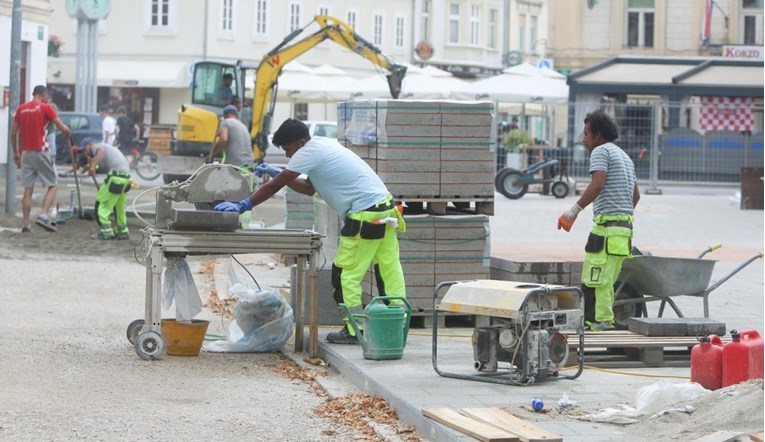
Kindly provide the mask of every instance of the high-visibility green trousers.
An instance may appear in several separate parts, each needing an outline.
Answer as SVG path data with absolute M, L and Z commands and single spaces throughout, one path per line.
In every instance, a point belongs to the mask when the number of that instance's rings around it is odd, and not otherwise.
M 624 259 L 631 257 L 631 248 L 632 228 L 606 225 L 609 221 L 617 221 L 632 222 L 632 216 L 626 215 L 597 215 L 594 220 L 595 224 L 592 229 L 585 249 L 586 253 L 582 273 L 582 283 L 595 290 L 595 314 L 594 318 L 596 322 L 614 322 L 613 308 L 614 302 L 614 285 L 620 273 Z
M 115 235 L 110 219 L 111 212 L 115 211 L 116 222 L 118 233 L 128 233 L 126 210 L 126 193 L 130 190 L 131 184 L 129 176 L 118 176 L 114 175 L 110 172 L 103 184 L 99 188 L 96 199 L 97 205 L 97 214 L 100 226 L 100 230 L 103 235 L 109 237 Z
M 352 236 L 340 236 L 338 250 L 333 262 L 332 273 L 333 296 L 337 303 L 344 303 L 353 313 L 360 313 L 362 305 L 362 293 L 361 282 L 372 264 L 374 267 L 379 296 L 406 296 L 405 282 L 402 268 L 399 258 L 399 245 L 397 237 L 397 231 L 405 232 L 405 222 L 395 207 L 383 212 L 358 212 L 349 214 L 347 218 L 364 223 L 374 223 L 374 221 L 390 217 L 398 219 L 398 229 L 389 224 L 385 225 L 384 236 L 379 239 L 365 239 L 363 230 Z M 349 323 L 348 328 L 351 334 L 356 335 Z M 344 318 L 347 324 L 349 318 Z

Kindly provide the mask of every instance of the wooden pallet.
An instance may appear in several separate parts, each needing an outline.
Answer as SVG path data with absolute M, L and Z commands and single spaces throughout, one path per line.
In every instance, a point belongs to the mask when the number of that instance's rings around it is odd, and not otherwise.
M 406 202 L 408 207 L 405 210 L 404 215 L 415 214 L 446 215 L 481 215 L 494 216 L 494 202 L 493 197 L 453 197 L 431 196 L 429 197 L 419 197 L 408 199 L 405 197 L 400 197 L 396 200 L 401 200 Z
M 585 332 L 584 343 L 584 357 L 586 365 L 615 368 L 636 367 L 686 367 L 690 366 L 690 349 L 699 342 L 695 336 L 647 336 L 628 331 L 615 330 L 603 332 Z M 566 365 L 575 365 L 577 356 L 573 350 L 578 346 L 578 335 L 574 332 L 566 332 L 571 352 Z
M 437 319 L 439 328 L 473 328 L 489 325 L 489 317 L 478 315 L 463 315 L 446 312 L 439 312 Z M 433 316 L 431 311 L 417 311 L 413 310 L 410 325 L 410 329 L 431 329 L 433 324 Z

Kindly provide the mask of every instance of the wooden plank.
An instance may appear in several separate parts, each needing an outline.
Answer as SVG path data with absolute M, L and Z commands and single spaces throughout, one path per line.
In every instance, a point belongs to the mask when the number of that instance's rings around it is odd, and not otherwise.
M 751 434 L 750 436 L 750 440 L 753 442 L 765 442 L 765 438 L 762 431 L 761 433 Z
M 739 437 L 746 433 L 727 431 L 718 431 L 697 439 L 693 442 L 732 442 L 738 440 Z
M 520 439 L 515 435 L 502 430 L 494 426 L 483 423 L 460 414 L 454 410 L 447 408 L 422 408 L 423 415 L 449 427 L 459 431 L 484 442 L 490 442 L 519 441 Z
M 461 412 L 480 421 L 496 427 L 519 436 L 521 441 L 528 442 L 538 442 L 563 441 L 562 436 L 548 431 L 533 424 L 517 417 L 497 407 L 489 408 L 464 408 Z

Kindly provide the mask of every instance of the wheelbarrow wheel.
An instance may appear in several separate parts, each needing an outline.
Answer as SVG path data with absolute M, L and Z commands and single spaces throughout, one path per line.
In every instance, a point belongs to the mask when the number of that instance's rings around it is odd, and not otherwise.
M 635 303 L 616 305 L 613 307 L 615 328 L 621 330 L 626 330 L 628 327 L 630 317 L 644 317 L 645 303 L 641 303 Z M 615 298 L 615 301 L 627 299 L 637 299 L 642 297 L 633 287 L 626 283 Z M 615 285 L 615 289 L 619 286 L 619 281 Z
M 507 168 L 500 171 L 495 180 L 495 184 L 498 192 L 499 192 L 504 196 L 510 199 L 519 199 L 528 191 L 528 185 L 520 184 L 523 177 L 523 173 L 514 169 Z

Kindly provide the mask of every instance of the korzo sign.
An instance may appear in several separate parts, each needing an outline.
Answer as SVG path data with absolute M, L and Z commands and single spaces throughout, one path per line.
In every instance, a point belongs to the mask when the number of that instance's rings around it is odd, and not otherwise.
M 756 59 L 763 60 L 764 51 L 762 46 L 754 46 L 724 45 L 722 48 L 722 57 L 737 58 Z

